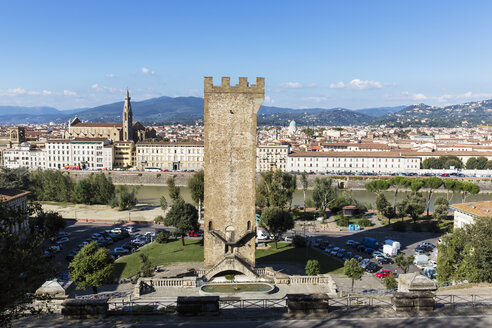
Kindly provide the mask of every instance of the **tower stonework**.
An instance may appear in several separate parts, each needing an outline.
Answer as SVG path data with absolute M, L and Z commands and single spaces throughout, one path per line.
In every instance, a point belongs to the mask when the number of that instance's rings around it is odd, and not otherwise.
M 257 113 L 264 99 L 264 78 L 256 78 L 256 85 L 249 85 L 246 78 L 239 78 L 239 85 L 230 86 L 230 78 L 223 76 L 221 86 L 214 86 L 212 77 L 204 77 L 204 118 L 205 152 L 204 165 L 205 187 L 204 207 L 205 211 L 204 234 L 204 258 L 205 278 L 209 279 L 223 271 L 237 271 L 251 277 L 256 277 L 255 268 L 255 206 L 256 142 Z
M 133 140 L 133 123 L 132 110 L 129 93 L 128 89 L 127 89 L 124 106 L 123 111 L 123 141 L 129 141 Z

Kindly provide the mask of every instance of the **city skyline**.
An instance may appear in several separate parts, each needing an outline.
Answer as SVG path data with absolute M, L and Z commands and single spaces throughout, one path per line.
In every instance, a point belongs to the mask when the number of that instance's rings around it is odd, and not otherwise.
M 264 105 L 297 108 L 319 107 L 326 108 L 339 107 L 354 108 L 406 105 L 421 102 L 432 105 L 443 105 L 492 98 L 491 83 L 492 70 L 486 59 L 492 47 L 484 41 L 492 28 L 486 16 L 492 5 L 484 1 L 462 4 L 441 1 L 430 3 L 420 2 L 404 3 L 380 2 L 376 4 L 363 2 L 339 3 L 310 2 L 301 6 L 293 2 L 272 3 L 250 2 L 246 5 L 217 2 L 213 6 L 191 1 L 185 3 L 131 2 L 38 3 L 28 1 L 4 4 L 0 26 L 4 50 L 1 54 L 0 105 L 37 106 L 50 106 L 62 109 L 89 107 L 119 101 L 127 86 L 131 89 L 135 100 L 164 96 L 202 96 L 202 76 L 215 76 L 214 84 L 220 84 L 218 76 L 230 76 L 233 83 L 240 76 L 264 76 L 267 80 Z

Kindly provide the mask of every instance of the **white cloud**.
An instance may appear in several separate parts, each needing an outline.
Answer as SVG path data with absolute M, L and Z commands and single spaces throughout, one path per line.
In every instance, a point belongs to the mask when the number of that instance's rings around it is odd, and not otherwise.
M 421 93 L 411 93 L 407 91 L 403 91 L 405 92 L 400 93 L 401 99 L 407 99 L 412 100 L 419 101 L 427 99 L 427 98 L 428 97 Z
M 12 89 L 8 89 L 6 93 L 6 95 L 13 96 L 25 94 L 28 92 L 25 89 L 21 88 L 14 88 Z
M 329 97 L 305 97 L 304 100 L 312 102 L 314 102 L 318 103 L 323 102 L 329 100 Z
M 114 74 L 106 74 L 106 77 L 109 78 L 114 78 L 115 77 Z
M 48 90 L 44 90 L 43 89 L 42 94 L 46 96 L 48 95 L 52 95 L 53 93 L 53 92 Z
M 361 80 L 357 78 L 356 78 L 347 83 L 342 82 L 332 83 L 329 87 L 333 89 L 345 89 L 364 90 L 369 89 L 382 88 L 383 86 L 381 82 L 370 80 Z
M 12 89 L 8 89 L 5 91 L 0 91 L 0 95 L 5 96 L 13 96 L 30 95 L 34 96 L 41 95 L 45 96 L 53 94 L 53 92 L 51 91 L 45 90 L 39 91 L 31 90 L 27 90 L 23 88 L 10 88 Z
M 460 94 L 445 94 L 440 96 L 432 97 L 436 100 L 441 103 L 446 103 L 450 101 L 454 101 L 467 100 L 485 98 L 492 98 L 492 93 L 474 93 L 470 91 Z
M 77 96 L 77 93 L 73 91 L 68 90 L 64 90 L 63 93 L 66 96 Z
M 143 66 L 141 70 L 143 72 L 141 73 L 153 75 L 156 73 L 148 68 L 144 67 Z
M 125 91 L 122 89 L 114 88 L 112 87 L 102 86 L 97 83 L 95 83 L 90 87 L 96 91 L 100 92 L 117 93 L 121 93 Z
M 265 95 L 264 103 L 267 104 L 274 104 L 274 99 L 267 95 L 266 97 Z
M 96 90 L 99 89 L 99 85 L 96 83 L 97 84 L 93 84 L 91 87 L 91 88 Z
M 299 82 L 283 82 L 285 83 L 281 83 L 280 86 L 281 88 L 290 89 L 295 89 L 304 88 L 315 87 L 317 83 L 303 84 Z

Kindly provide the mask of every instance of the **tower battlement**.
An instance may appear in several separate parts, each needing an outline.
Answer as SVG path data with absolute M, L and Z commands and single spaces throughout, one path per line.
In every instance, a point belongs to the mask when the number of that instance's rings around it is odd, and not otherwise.
M 265 79 L 262 77 L 256 77 L 256 84 L 249 85 L 247 77 L 239 77 L 239 84 L 232 86 L 230 84 L 230 77 L 222 77 L 220 86 L 213 86 L 213 77 L 204 77 L 204 93 L 239 93 L 264 94 L 265 86 Z

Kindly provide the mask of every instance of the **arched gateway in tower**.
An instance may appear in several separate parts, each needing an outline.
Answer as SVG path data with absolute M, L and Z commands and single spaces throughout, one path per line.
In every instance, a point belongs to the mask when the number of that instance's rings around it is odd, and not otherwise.
M 251 277 L 256 277 L 255 266 L 255 217 L 256 139 L 257 113 L 264 99 L 264 78 L 256 78 L 256 85 L 249 85 L 246 78 L 239 78 L 239 85 L 230 86 L 230 78 L 223 76 L 221 86 L 214 86 L 212 77 L 204 77 L 204 113 L 205 155 L 204 165 L 205 181 L 205 191 L 204 206 L 205 212 L 204 257 L 205 279 L 209 279 L 224 271 L 237 271 Z

